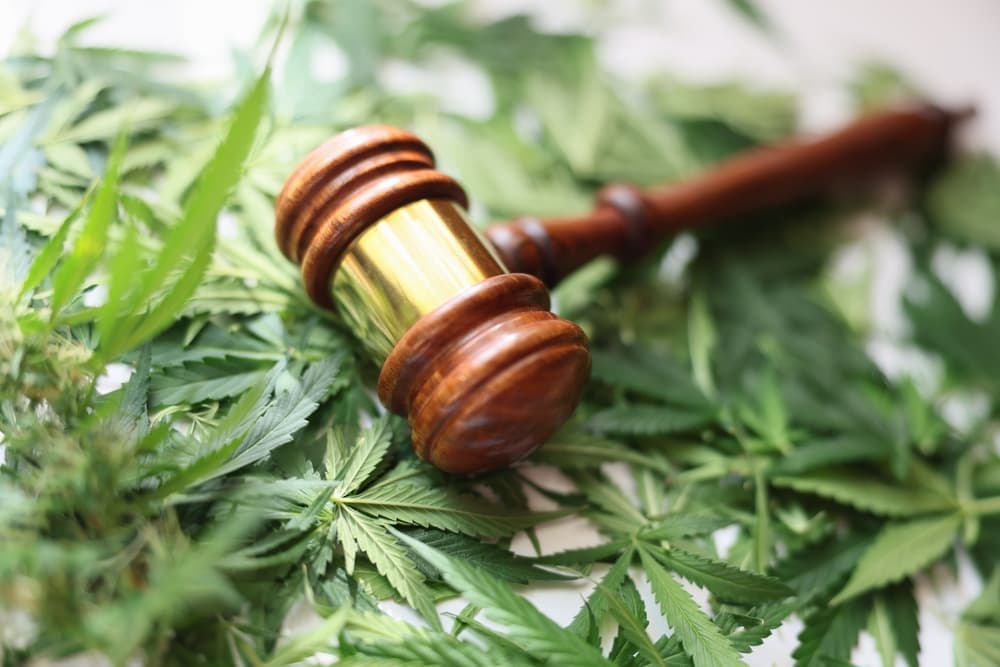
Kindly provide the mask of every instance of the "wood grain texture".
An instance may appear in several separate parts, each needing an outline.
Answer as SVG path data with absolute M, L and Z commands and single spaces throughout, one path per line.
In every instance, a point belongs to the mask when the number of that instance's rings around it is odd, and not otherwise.
M 611 255 L 628 261 L 666 236 L 684 230 L 731 220 L 846 190 L 863 188 L 886 175 L 920 171 L 930 167 L 945 155 L 953 128 L 969 111 L 950 112 L 928 104 L 912 108 L 877 112 L 861 118 L 840 131 L 816 139 L 791 141 L 740 153 L 695 179 L 646 191 L 627 184 L 611 184 L 599 192 L 594 212 L 585 216 L 544 220 L 528 217 L 489 227 L 486 233 L 509 269 L 538 275 L 550 286 L 597 256 Z
M 333 308 L 328 282 L 331 273 L 352 241 L 371 224 L 400 207 L 421 199 L 443 198 L 467 206 L 466 194 L 453 179 L 435 170 L 432 152 L 416 136 L 398 128 L 381 125 L 370 125 L 351 129 L 337 135 L 308 154 L 287 179 L 277 200 L 275 232 L 277 243 L 287 258 L 301 264 L 304 285 L 311 298 L 322 307 Z
M 419 319 L 396 344 L 384 364 L 379 379 L 379 397 L 393 411 L 409 417 L 415 452 L 441 469 L 466 475 L 508 465 L 532 452 L 569 417 L 577 403 L 591 366 L 584 335 L 578 327 L 551 314 L 543 281 L 551 285 L 589 260 L 606 253 L 624 259 L 635 258 L 667 234 L 799 202 L 891 173 L 925 169 L 944 155 L 953 126 L 961 116 L 930 106 L 872 114 L 829 136 L 756 149 L 732 158 L 697 179 L 648 191 L 626 184 L 612 184 L 599 191 L 594 212 L 587 216 L 540 221 L 530 217 L 491 227 L 486 233 L 513 274 L 495 276 L 464 290 Z M 430 150 L 413 134 L 387 126 L 368 126 L 344 132 L 313 151 L 289 177 L 277 202 L 276 237 L 287 258 L 300 263 L 307 292 L 320 305 L 332 308 L 329 278 L 348 246 L 366 228 L 394 210 L 421 199 L 447 199 L 466 206 L 464 191 L 450 178 L 436 171 Z
M 469 475 L 502 467 L 528 455 L 559 428 L 575 409 L 590 371 L 590 359 L 585 336 L 580 328 L 549 313 L 549 296 L 541 280 L 525 274 L 501 274 L 468 287 L 420 318 L 399 340 L 383 365 L 379 380 L 379 397 L 390 410 L 409 418 L 415 452 L 444 471 Z M 398 208 L 422 199 L 448 199 L 465 207 L 465 194 L 452 179 L 434 170 L 432 153 L 412 134 L 388 126 L 366 126 L 340 134 L 310 153 L 288 178 L 276 204 L 276 239 L 286 257 L 301 264 L 304 282 L 313 301 L 331 309 L 330 277 L 353 240 L 365 229 Z
M 549 295 L 539 279 L 523 274 L 505 274 L 488 279 L 462 293 L 418 321 L 397 344 L 383 366 L 378 383 L 379 398 L 392 411 L 409 416 L 414 449 L 418 455 L 443 470 L 454 473 L 471 474 L 503 467 L 530 454 L 556 431 L 573 412 L 589 374 L 590 360 L 584 333 L 575 325 L 548 312 Z

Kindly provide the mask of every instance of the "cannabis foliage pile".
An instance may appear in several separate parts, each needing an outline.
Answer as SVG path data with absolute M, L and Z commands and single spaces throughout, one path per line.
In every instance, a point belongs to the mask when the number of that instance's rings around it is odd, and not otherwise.
M 0 648 L 4 665 L 93 649 L 118 662 L 140 655 L 148 665 L 288 665 L 325 650 L 349 665 L 732 665 L 794 615 L 805 622 L 793 657 L 798 666 L 844 665 L 863 628 L 873 633 L 884 664 L 918 665 L 918 619 L 912 577 L 933 565 L 969 559 L 985 583 L 984 594 L 954 622 L 956 661 L 969 667 L 1000 664 L 1000 465 L 995 446 L 1000 400 L 1000 308 L 971 318 L 932 269 L 938 248 L 976 248 L 995 269 L 1000 255 L 1000 171 L 986 156 L 959 160 L 919 190 L 894 229 L 912 255 L 915 290 L 905 302 L 907 325 L 898 345 L 937 364 L 933 381 L 889 380 L 868 357 L 865 285 L 849 290 L 829 273 L 830 256 L 852 236 L 835 211 L 818 207 L 704 233 L 682 270 L 662 270 L 658 257 L 627 269 L 599 261 L 556 291 L 561 313 L 585 326 L 593 346 L 594 374 L 574 422 L 524 466 L 473 481 L 446 478 L 413 458 L 402 421 L 380 415 L 369 388 L 376 373 L 333 317 L 308 304 L 295 271 L 272 243 L 272 203 L 284 177 L 303 153 L 340 128 L 378 120 L 411 127 L 433 145 L 444 168 L 467 186 L 479 220 L 585 211 L 596 186 L 617 179 L 649 184 L 685 177 L 742 148 L 791 133 L 795 99 L 733 85 L 696 87 L 662 75 L 638 88 L 611 81 L 596 67 L 590 37 L 539 34 L 521 17 L 470 29 L 461 6 L 419 10 L 404 1 L 366 2 L 296 3 L 283 37 L 288 52 L 274 72 L 254 68 L 256 53 L 242 56 L 243 79 L 222 90 L 183 84 L 164 72 L 175 60 L 166 54 L 81 46 L 88 23 L 70 28 L 51 57 L 22 50 L 0 67 L 0 257 L 0 430 L 6 450 L 0 473 Z M 376 74 L 387 60 L 424 62 L 446 51 L 467 58 L 488 73 L 497 105 L 488 121 L 450 115 L 436 96 L 393 94 Z M 603 535 L 599 546 L 530 557 L 508 551 L 512 536 L 570 515 L 588 519 Z M 597 582 L 568 627 L 559 626 L 521 596 L 533 585 L 561 586 L 581 577 Z M 884 70 L 872 70 L 856 87 L 861 106 L 891 98 L 904 87 Z M 347 72 L 335 82 L 315 81 L 310 63 L 333 43 L 347 56 Z M 303 634 L 277 642 L 284 618 L 297 603 L 305 603 L 325 620 Z M 386 598 L 409 604 L 426 623 L 405 623 L 379 611 Z M 978 407 L 959 426 L 941 416 L 955 396 Z M 538 465 L 556 466 L 573 491 L 548 489 Z M 458 595 L 468 603 L 460 614 L 440 619 L 434 603 Z M 106 372 L 132 369 L 127 384 L 108 392 Z M 277 39 L 277 19 L 261 36 L 261 54 Z M 691 584 L 710 593 L 707 611 L 687 592 Z M 663 637 L 647 631 L 658 613 L 672 630 Z M 527 497 L 544 498 L 553 511 L 529 510 Z M 638 590 L 648 586 L 656 603 L 647 607 Z

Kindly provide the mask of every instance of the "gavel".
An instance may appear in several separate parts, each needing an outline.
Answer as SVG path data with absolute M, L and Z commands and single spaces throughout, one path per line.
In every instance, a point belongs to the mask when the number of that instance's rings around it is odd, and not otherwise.
M 591 366 L 586 336 L 578 326 L 551 313 L 547 287 L 602 254 L 631 261 L 669 235 L 799 203 L 890 174 L 910 174 L 929 167 L 944 156 L 956 121 L 965 115 L 925 104 L 873 113 L 830 135 L 747 150 L 692 180 L 645 191 L 631 184 L 610 184 L 599 191 L 591 214 L 544 220 L 528 217 L 487 227 L 484 239 L 466 218 L 467 196 L 457 181 L 436 170 L 432 152 L 418 137 L 401 129 L 377 124 L 345 130 L 309 153 L 289 176 L 276 202 L 276 239 L 284 255 L 301 266 L 305 289 L 316 305 L 335 310 L 381 366 L 377 387 L 379 399 L 390 411 L 408 417 L 416 455 L 448 473 L 475 474 L 506 466 L 532 453 L 573 414 Z

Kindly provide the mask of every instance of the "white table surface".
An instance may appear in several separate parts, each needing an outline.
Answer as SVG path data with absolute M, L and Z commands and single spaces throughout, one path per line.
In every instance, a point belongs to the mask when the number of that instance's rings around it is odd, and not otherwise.
M 936 101 L 945 104 L 975 103 L 980 115 L 962 137 L 966 146 L 1000 152 L 1000 1 L 989 0 L 758 0 L 782 35 L 780 42 L 769 41 L 725 8 L 722 0 L 623 0 L 607 3 L 616 19 L 601 26 L 599 48 L 602 61 L 616 74 L 629 79 L 667 71 L 705 82 L 739 77 L 799 90 L 803 95 L 802 116 L 805 127 L 818 130 L 837 125 L 847 117 L 843 84 L 857 62 L 876 58 L 900 68 Z M 230 69 L 230 48 L 250 45 L 271 3 L 264 0 L 0 0 L 0 53 L 6 53 L 18 29 L 29 23 L 43 50 L 49 48 L 68 23 L 99 13 L 108 17 L 89 32 L 94 43 L 170 50 L 189 56 L 193 75 L 209 79 L 225 76 Z M 981 583 L 966 560 L 956 580 L 942 569 L 918 580 L 923 667 L 952 665 L 950 628 L 959 612 L 976 593 Z M 485 16 L 499 16 L 517 11 L 531 12 L 541 25 L 556 29 L 593 29 L 585 20 L 587 0 L 478 0 L 476 11 Z M 558 621 L 567 622 L 578 607 L 587 586 L 550 587 L 533 590 L 529 598 Z M 876 237 L 870 241 L 881 261 L 886 293 L 872 306 L 880 311 L 905 279 L 906 266 L 891 238 Z M 757 667 L 791 665 L 790 652 L 801 624 L 791 621 L 749 656 L 748 663 Z M 596 543 L 599 537 L 581 521 L 568 520 L 539 531 L 543 547 L 552 550 Z M 953 273 L 981 301 L 983 291 L 974 257 Z M 880 665 L 872 638 L 865 634 L 852 659 L 859 665 Z M 87 657 L 63 663 L 82 667 L 102 663 Z M 559 483 L 555 472 L 538 471 L 548 485 Z M 663 631 L 666 625 L 654 615 L 653 631 Z

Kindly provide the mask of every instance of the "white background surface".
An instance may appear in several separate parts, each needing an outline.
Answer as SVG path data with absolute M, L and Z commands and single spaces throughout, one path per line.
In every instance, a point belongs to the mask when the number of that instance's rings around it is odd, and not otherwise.
M 724 7 L 721 0 L 626 0 L 601 4 L 613 17 L 601 25 L 600 56 L 615 74 L 625 77 L 649 76 L 663 70 L 708 82 L 736 76 L 799 90 L 803 95 L 802 119 L 808 129 L 824 129 L 845 120 L 843 82 L 859 60 L 880 59 L 902 69 L 936 101 L 945 104 L 975 103 L 980 115 L 962 138 L 967 145 L 1000 153 L 1000 1 L 991 0 L 759 0 L 783 38 L 769 42 Z M 27 22 L 46 50 L 70 22 L 99 13 L 109 16 L 89 33 L 94 43 L 162 49 L 188 55 L 193 75 L 208 79 L 224 77 L 230 68 L 230 47 L 252 44 L 270 4 L 262 0 L 0 0 L 0 53 L 6 53 L 17 31 Z M 956 582 L 943 570 L 919 581 L 923 651 L 921 664 L 930 667 L 952 665 L 950 625 L 979 586 L 970 568 L 964 565 Z M 480 0 L 476 11 L 485 16 L 498 16 L 522 9 L 535 15 L 541 25 L 556 29 L 589 29 L 582 10 L 596 3 L 578 0 Z M 534 591 L 531 599 L 559 622 L 568 621 L 580 604 L 582 589 L 553 588 Z M 566 521 L 541 531 L 542 546 L 550 550 L 595 543 L 598 537 L 581 522 Z M 789 656 L 799 625 L 790 623 L 751 655 L 751 665 L 791 665 Z M 870 637 L 865 637 L 853 660 L 860 665 L 879 665 Z

